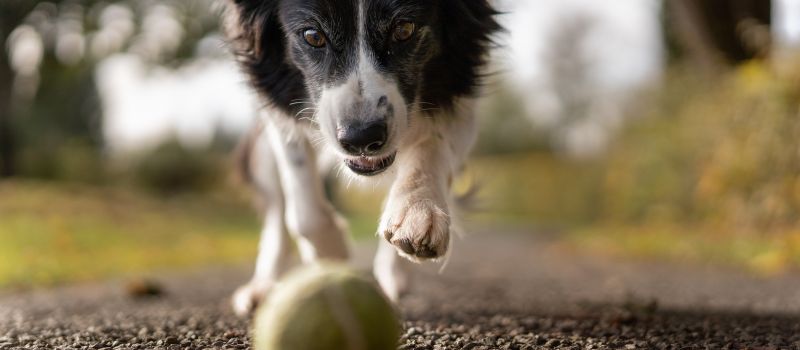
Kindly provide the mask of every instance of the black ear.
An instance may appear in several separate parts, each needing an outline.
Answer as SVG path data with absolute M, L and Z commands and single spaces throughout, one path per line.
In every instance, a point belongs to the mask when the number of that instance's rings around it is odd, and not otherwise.
M 293 114 L 292 102 L 301 99 L 307 99 L 307 93 L 300 71 L 286 59 L 286 52 L 287 40 L 278 18 L 278 0 L 230 0 L 231 11 L 227 30 L 233 41 L 234 50 L 244 70 L 249 77 L 252 85 L 262 97 L 266 98 L 271 104 L 287 113 Z
M 455 98 L 465 96 L 474 96 L 483 78 L 481 71 L 487 62 L 489 51 L 493 45 L 493 36 L 502 30 L 501 25 L 497 22 L 496 17 L 500 13 L 491 6 L 487 0 L 440 0 L 438 11 L 440 52 L 431 60 L 426 68 L 425 86 L 423 96 L 424 102 L 434 103 L 443 108 L 452 108 Z

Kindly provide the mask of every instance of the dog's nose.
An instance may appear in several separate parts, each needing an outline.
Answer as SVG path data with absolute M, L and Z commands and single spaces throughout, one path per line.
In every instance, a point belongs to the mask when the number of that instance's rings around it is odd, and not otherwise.
M 364 123 L 360 122 L 351 123 L 347 125 L 340 127 L 337 132 L 337 137 L 339 144 L 349 153 L 355 155 L 371 155 L 380 152 L 384 146 L 387 140 L 387 123 L 383 120 L 368 122 Z

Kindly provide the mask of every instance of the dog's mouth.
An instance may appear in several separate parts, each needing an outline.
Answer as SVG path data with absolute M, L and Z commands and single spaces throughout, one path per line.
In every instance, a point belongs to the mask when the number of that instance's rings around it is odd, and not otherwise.
M 390 155 L 383 157 L 375 157 L 363 156 L 345 159 L 345 165 L 356 174 L 364 176 L 372 176 L 380 174 L 390 167 L 394 163 L 396 156 L 396 151 Z

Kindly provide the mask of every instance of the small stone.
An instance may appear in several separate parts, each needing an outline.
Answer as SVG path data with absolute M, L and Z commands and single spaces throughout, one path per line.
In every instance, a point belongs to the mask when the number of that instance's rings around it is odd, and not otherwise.
M 547 347 L 556 347 L 560 345 L 561 343 L 561 341 L 557 339 L 552 339 L 543 344 Z

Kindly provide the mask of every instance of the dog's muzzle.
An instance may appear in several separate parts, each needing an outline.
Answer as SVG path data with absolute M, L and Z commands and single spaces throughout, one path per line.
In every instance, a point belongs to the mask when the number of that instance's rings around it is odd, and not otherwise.
M 359 121 L 353 121 L 342 123 L 337 129 L 337 140 L 342 149 L 346 152 L 348 156 L 345 161 L 345 165 L 355 173 L 359 175 L 368 176 L 373 176 L 381 173 L 391 166 L 395 162 L 396 152 L 388 155 L 384 153 L 388 140 L 388 127 L 385 119 L 378 119 L 367 122 Z
M 384 157 L 375 157 L 363 156 L 345 159 L 345 165 L 356 174 L 366 176 L 372 176 L 380 174 L 390 167 L 394 163 L 396 156 L 396 152 Z

